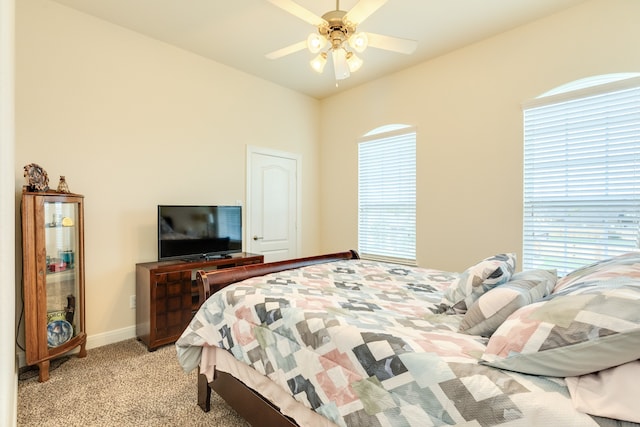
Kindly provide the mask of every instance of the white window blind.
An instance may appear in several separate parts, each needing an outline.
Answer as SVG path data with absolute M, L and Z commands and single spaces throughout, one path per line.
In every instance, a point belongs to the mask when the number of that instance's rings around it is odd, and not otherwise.
M 523 243 L 523 268 L 556 268 L 561 276 L 574 269 L 602 259 L 637 249 L 640 218 L 640 80 L 632 79 L 622 84 L 617 83 L 540 99 L 524 109 L 524 200 Z
M 364 137 L 359 143 L 358 170 L 359 183 L 358 192 L 359 215 L 358 220 L 358 250 L 362 258 L 411 264 L 415 264 L 416 254 L 416 135 L 414 127 Z

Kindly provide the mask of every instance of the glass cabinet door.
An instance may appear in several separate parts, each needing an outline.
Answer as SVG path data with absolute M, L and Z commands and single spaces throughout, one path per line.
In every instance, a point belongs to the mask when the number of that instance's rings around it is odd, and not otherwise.
M 81 332 L 82 324 L 79 319 L 80 303 L 80 268 L 76 268 L 77 255 L 80 248 L 80 235 L 78 231 L 79 211 L 79 204 L 71 202 L 51 201 L 44 201 L 44 233 L 46 256 L 46 304 L 47 326 L 47 342 L 50 349 L 63 345 Z
M 83 207 L 84 197 L 79 194 L 63 194 L 56 192 L 32 192 L 25 186 L 23 190 L 21 209 L 22 229 L 23 301 L 24 307 L 25 357 L 27 365 L 39 365 L 39 382 L 48 381 L 50 360 L 70 351 L 79 346 L 78 357 L 86 357 L 86 341 L 84 299 L 84 237 L 83 224 L 84 220 Z

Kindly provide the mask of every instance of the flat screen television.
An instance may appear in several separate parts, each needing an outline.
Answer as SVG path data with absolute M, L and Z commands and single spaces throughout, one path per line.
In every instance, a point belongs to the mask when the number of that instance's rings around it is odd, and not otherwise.
M 224 206 L 158 205 L 157 223 L 158 227 L 158 261 L 175 259 L 192 260 L 216 258 L 229 256 L 230 253 L 242 252 L 242 215 L 241 206 Z

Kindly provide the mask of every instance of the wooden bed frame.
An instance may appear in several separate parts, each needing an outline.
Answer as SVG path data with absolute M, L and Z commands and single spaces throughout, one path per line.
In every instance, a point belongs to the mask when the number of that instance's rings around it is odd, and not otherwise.
M 198 374 L 198 404 L 204 412 L 209 412 L 210 406 L 211 390 L 215 391 L 221 397 L 241 416 L 252 425 L 280 427 L 292 427 L 297 426 L 296 422 L 282 414 L 277 407 L 230 374 L 219 371 L 215 371 L 213 380 L 210 384 L 204 374 Z M 360 259 L 356 251 L 350 251 L 289 260 L 208 271 L 199 271 L 195 274 L 199 292 L 199 299 L 200 305 L 212 294 L 233 283 L 253 277 L 281 271 L 293 269 L 321 263 L 326 263 L 349 259 Z

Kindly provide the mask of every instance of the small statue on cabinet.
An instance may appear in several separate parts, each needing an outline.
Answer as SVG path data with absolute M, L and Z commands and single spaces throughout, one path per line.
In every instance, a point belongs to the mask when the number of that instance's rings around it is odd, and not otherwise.
M 62 193 L 70 193 L 70 192 L 65 176 L 60 176 L 60 180 L 57 188 L 57 192 Z
M 29 191 L 40 192 L 46 192 L 49 188 L 48 184 L 49 180 L 47 172 L 40 166 L 34 163 L 24 166 L 24 177 L 27 178 Z

